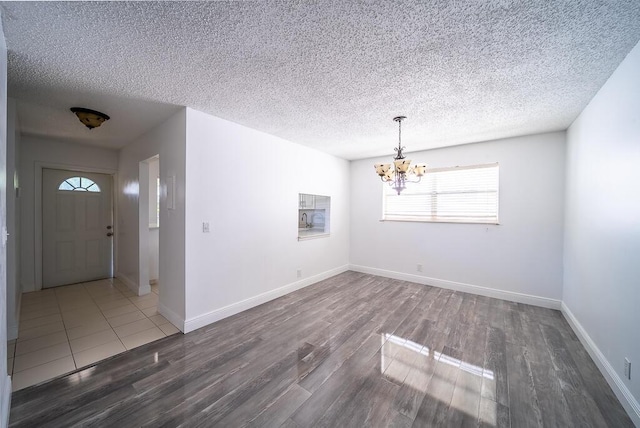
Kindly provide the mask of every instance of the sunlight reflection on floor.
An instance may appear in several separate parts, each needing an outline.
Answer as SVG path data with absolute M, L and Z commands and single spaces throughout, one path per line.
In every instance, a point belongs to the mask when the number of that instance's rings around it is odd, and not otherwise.
M 429 347 L 389 333 L 381 335 L 381 358 L 380 369 L 382 374 L 391 381 L 408 386 L 426 394 L 433 399 L 441 401 L 458 410 L 474 417 L 480 416 L 483 424 L 495 427 L 497 410 L 495 400 L 495 379 L 493 371 L 470 363 L 442 352 L 431 350 Z M 483 394 L 487 395 L 484 399 L 480 400 Z

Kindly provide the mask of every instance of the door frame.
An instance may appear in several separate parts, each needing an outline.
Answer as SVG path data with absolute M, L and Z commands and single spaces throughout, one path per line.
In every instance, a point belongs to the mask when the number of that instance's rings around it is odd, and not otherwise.
M 42 201 L 42 183 L 43 169 L 53 169 L 66 170 L 76 172 L 98 173 L 110 175 L 112 179 L 112 210 L 114 230 L 116 231 L 113 237 L 113 257 L 112 276 L 117 272 L 117 241 L 118 220 L 117 215 L 118 211 L 117 206 L 117 170 L 66 164 L 36 161 L 34 170 L 35 174 L 35 187 L 34 195 L 35 199 L 34 232 L 34 242 L 35 256 L 34 260 L 35 274 L 35 291 L 42 290 L 43 252 L 43 224 Z
M 147 159 L 138 162 L 138 181 L 139 185 L 138 198 L 138 291 L 138 295 L 145 295 L 151 293 L 151 287 L 149 281 L 149 206 L 149 161 L 159 155 L 155 155 Z

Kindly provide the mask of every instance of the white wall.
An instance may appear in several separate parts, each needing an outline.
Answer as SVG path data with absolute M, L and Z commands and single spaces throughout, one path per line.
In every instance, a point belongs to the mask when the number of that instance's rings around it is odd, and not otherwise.
M 22 290 L 19 278 L 19 246 L 20 226 L 19 203 L 16 190 L 19 186 L 18 175 L 20 136 L 15 99 L 8 98 L 7 131 L 7 160 L 6 169 L 7 196 L 6 200 L 7 206 L 7 228 L 10 238 L 7 244 L 7 335 L 9 340 L 17 339 L 20 303 Z
M 350 259 L 353 269 L 501 298 L 559 308 L 562 289 L 562 252 L 565 134 L 560 132 L 493 141 L 413 153 L 408 156 L 414 163 L 425 162 L 432 168 L 500 162 L 500 188 L 499 225 L 401 222 L 381 221 L 382 205 L 382 184 L 374 172 L 373 163 L 388 162 L 393 156 L 355 161 L 351 165 L 351 246 Z M 423 273 L 417 272 L 417 264 L 423 264 Z
M 187 311 L 186 332 L 263 302 L 346 269 L 348 264 L 349 230 L 349 167 L 347 161 L 187 108 L 187 158 L 186 257 Z M 297 241 L 298 192 L 331 196 L 331 237 Z M 210 233 L 202 233 L 202 222 L 210 222 Z M 302 269 L 302 278 L 297 279 L 297 269 Z
M 7 358 L 7 315 L 6 311 L 7 305 L 6 272 L 7 256 L 4 234 L 6 230 L 6 219 L 7 209 L 6 205 L 7 185 L 6 179 L 7 115 L 7 50 L 2 25 L 2 17 L 0 12 L 0 235 L 0 360 L 0 426 L 4 427 L 8 425 L 11 390 L 11 381 L 7 373 L 7 366 L 5 362 Z
M 148 247 L 149 245 L 148 264 L 148 275 L 150 281 L 159 281 L 159 236 L 160 232 L 158 227 L 149 228 Z
M 20 165 L 20 215 L 21 219 L 20 230 L 20 256 L 21 278 L 23 292 L 34 291 L 40 287 L 36 282 L 36 267 L 34 261 L 40 255 L 39 250 L 36 246 L 36 230 L 41 229 L 36 223 L 36 197 L 40 196 L 36 188 L 41 186 L 41 170 L 42 166 L 74 170 L 84 170 L 108 173 L 116 173 L 118 166 L 117 151 L 87 145 L 71 143 L 39 137 L 23 136 L 21 140 L 19 149 Z
M 567 172 L 563 299 L 565 311 L 581 335 L 584 343 L 609 380 L 614 382 L 614 389 L 634 418 L 636 425 L 640 426 L 640 291 L 640 78 L 640 45 L 637 45 L 630 53 L 568 130 Z M 632 381 L 624 378 L 624 357 L 630 358 L 632 365 Z
M 185 240 L 185 164 L 186 112 L 183 108 L 160 125 L 123 148 L 119 154 L 118 191 L 118 223 L 116 232 L 118 237 L 118 269 L 117 276 L 123 278 L 130 287 L 144 287 L 139 281 L 142 266 L 148 266 L 148 207 L 144 204 L 144 212 L 140 216 L 139 207 L 139 200 L 141 193 L 148 196 L 148 166 L 145 170 L 147 174 L 146 179 L 140 176 L 140 163 L 156 155 L 160 156 L 160 172 L 161 184 L 165 189 L 165 194 L 161 195 L 160 208 L 159 260 L 160 294 L 159 311 L 179 328 L 183 325 L 185 317 L 185 248 L 184 244 Z M 175 177 L 175 209 L 168 209 L 166 191 L 167 177 Z M 144 263 L 140 263 L 140 251 L 144 254 Z

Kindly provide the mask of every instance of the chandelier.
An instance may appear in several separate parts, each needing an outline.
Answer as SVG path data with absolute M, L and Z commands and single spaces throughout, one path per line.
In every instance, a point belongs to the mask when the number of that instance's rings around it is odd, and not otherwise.
M 420 164 L 410 167 L 411 160 L 405 158 L 402 151 L 406 148 L 401 145 L 401 121 L 407 118 L 404 116 L 399 116 L 392 119 L 398 123 L 399 131 L 399 138 L 398 147 L 393 149 L 397 152 L 393 164 L 393 170 L 390 164 L 374 164 L 376 172 L 380 177 L 382 181 L 387 183 L 396 191 L 398 195 L 406 188 L 406 183 L 415 183 L 419 182 L 426 171 L 426 164 Z

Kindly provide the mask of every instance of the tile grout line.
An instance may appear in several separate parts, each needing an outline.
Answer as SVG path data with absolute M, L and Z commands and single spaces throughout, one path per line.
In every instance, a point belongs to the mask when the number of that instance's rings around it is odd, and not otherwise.
M 109 321 L 109 319 L 105 314 L 98 304 L 94 297 L 89 293 L 90 296 L 93 302 L 100 311 L 100 312 L 107 322 L 108 325 L 111 330 L 116 336 L 118 340 L 125 350 L 127 350 L 126 346 L 124 344 L 119 336 L 115 331 L 115 330 Z M 128 298 L 114 285 L 113 280 L 112 278 L 109 278 L 109 282 L 110 282 L 112 287 L 116 289 L 121 295 L 128 300 Z M 101 346 L 103 345 L 99 345 L 97 346 Z
M 69 336 L 69 330 L 75 327 L 69 327 L 63 316 L 64 310 L 63 312 L 62 303 L 67 301 L 63 297 L 57 290 L 53 289 L 51 293 L 58 313 L 50 315 L 59 315 L 65 335 L 66 343 L 69 349 L 70 354 L 57 359 L 45 362 L 21 371 L 24 372 L 31 370 L 56 361 L 59 361 L 71 356 L 73 364 L 75 370 L 81 369 L 76 360 L 77 354 L 71 346 L 71 340 Z M 157 312 L 157 303 L 153 306 L 148 308 L 142 309 L 135 302 L 131 300 L 131 297 L 125 295 L 123 291 L 114 284 L 113 279 L 109 278 L 108 281 L 110 286 L 120 295 L 136 308 L 137 311 L 143 314 L 144 318 L 127 323 L 122 325 L 128 325 L 145 319 L 150 321 L 153 326 L 147 329 L 124 336 L 125 338 L 135 334 L 153 330 L 159 331 L 163 338 L 168 336 L 161 327 L 167 324 L 171 324 L 168 320 L 160 325 L 155 322 L 144 311 L 155 307 L 156 310 L 153 316 L 162 315 Z M 93 304 L 98 308 L 100 315 L 104 318 L 108 325 L 110 330 L 114 333 L 122 347 L 126 351 L 130 350 L 125 345 L 122 339 L 111 324 L 103 309 L 99 306 L 98 301 L 101 297 L 107 297 L 111 294 L 105 294 L 101 296 L 94 296 L 87 287 L 87 282 L 77 284 L 81 286 L 80 290 L 87 294 Z M 14 342 L 14 347 L 12 361 L 12 366 L 9 374 L 13 376 L 14 374 L 15 362 L 18 340 L 21 338 L 17 337 Z M 149 295 L 150 298 L 158 298 L 159 294 L 153 291 Z M 101 344 L 78 352 L 85 352 L 106 344 Z M 41 336 L 32 338 L 34 340 L 57 332 Z M 74 340 L 89 336 L 90 334 L 75 339 Z M 71 311 L 81 308 L 76 308 L 74 309 L 68 309 Z M 41 350 L 35 350 L 34 352 L 38 352 Z M 116 355 L 122 352 L 118 352 Z
M 147 319 L 152 322 L 154 327 L 142 331 L 147 331 L 156 328 L 166 337 L 168 337 L 161 328 L 157 325 L 145 314 L 143 310 L 138 307 L 131 299 L 131 297 L 125 296 L 123 292 L 114 285 L 113 286 L 113 281 L 110 281 L 113 287 L 131 304 L 136 307 L 136 309 L 144 315 L 146 320 Z M 98 304 L 94 297 L 87 291 L 93 302 L 98 308 L 105 319 L 123 347 L 126 351 L 130 350 L 124 343 L 121 338 L 110 323 L 108 318 Z M 137 320 L 129 323 L 123 324 L 123 326 L 131 324 L 142 320 Z M 141 332 L 137 332 L 123 337 L 127 337 Z M 150 296 L 156 293 L 149 293 Z M 157 302 L 154 306 L 157 308 Z
M 57 293 L 53 290 L 52 294 L 58 308 L 59 313 L 64 330 L 67 341 L 67 344 L 71 353 L 74 369 L 78 369 L 77 368 L 71 349 L 70 342 L 62 314 L 62 307 L 61 309 Z M 61 360 L 69 356 L 68 355 L 60 358 L 54 359 L 32 367 L 27 368 L 18 372 L 14 373 L 15 364 L 16 364 L 15 354 L 17 351 L 17 345 L 20 334 L 18 332 L 18 338 L 16 338 L 14 352 L 14 357 L 12 371 L 12 379 L 15 374 L 22 373 L 53 362 Z M 50 380 L 49 378 L 37 383 L 36 384 Z M 23 389 L 27 387 L 33 385 L 29 385 L 19 389 Z M 31 351 L 34 352 L 39 352 L 42 350 Z M 36 337 L 32 339 L 37 339 L 40 337 Z M 26 353 L 25 355 L 30 353 Z
M 74 367 L 76 370 L 80 368 L 76 362 L 76 357 L 71 346 L 70 340 L 68 333 L 68 329 L 72 327 L 68 327 L 64 320 L 63 316 L 63 312 L 62 308 L 60 304 L 60 298 L 55 289 L 52 293 L 56 302 L 64 329 L 66 340 L 66 342 L 69 347 L 70 355 L 72 359 Z M 69 356 L 69 355 L 63 357 L 46 362 L 22 371 L 33 369 L 49 363 L 63 359 Z M 84 291 L 86 291 L 88 296 L 89 296 L 93 303 L 97 304 L 93 297 L 86 288 L 85 283 L 81 283 Z M 15 367 L 15 357 L 12 365 Z M 31 351 L 34 352 L 38 352 L 41 350 Z M 14 349 L 14 354 L 15 356 L 16 349 Z M 37 337 L 32 339 L 39 339 Z M 104 319 L 108 322 L 107 318 Z M 16 340 L 16 346 L 17 344 L 17 338 Z M 101 311 L 99 307 L 97 308 Z M 89 349 L 96 348 L 94 347 Z M 122 346 L 126 349 L 126 347 Z M 115 335 L 115 330 L 114 333 Z M 13 372 L 13 367 L 12 370 Z
M 53 294 L 54 294 L 57 305 L 58 303 L 58 308 L 60 313 L 60 317 L 62 321 L 66 338 L 67 338 L 67 342 L 75 370 L 76 369 L 78 368 L 75 359 L 71 345 L 67 327 L 62 314 L 62 308 L 60 304 L 56 290 L 55 289 Z M 84 285 L 83 283 L 83 287 L 84 289 Z

